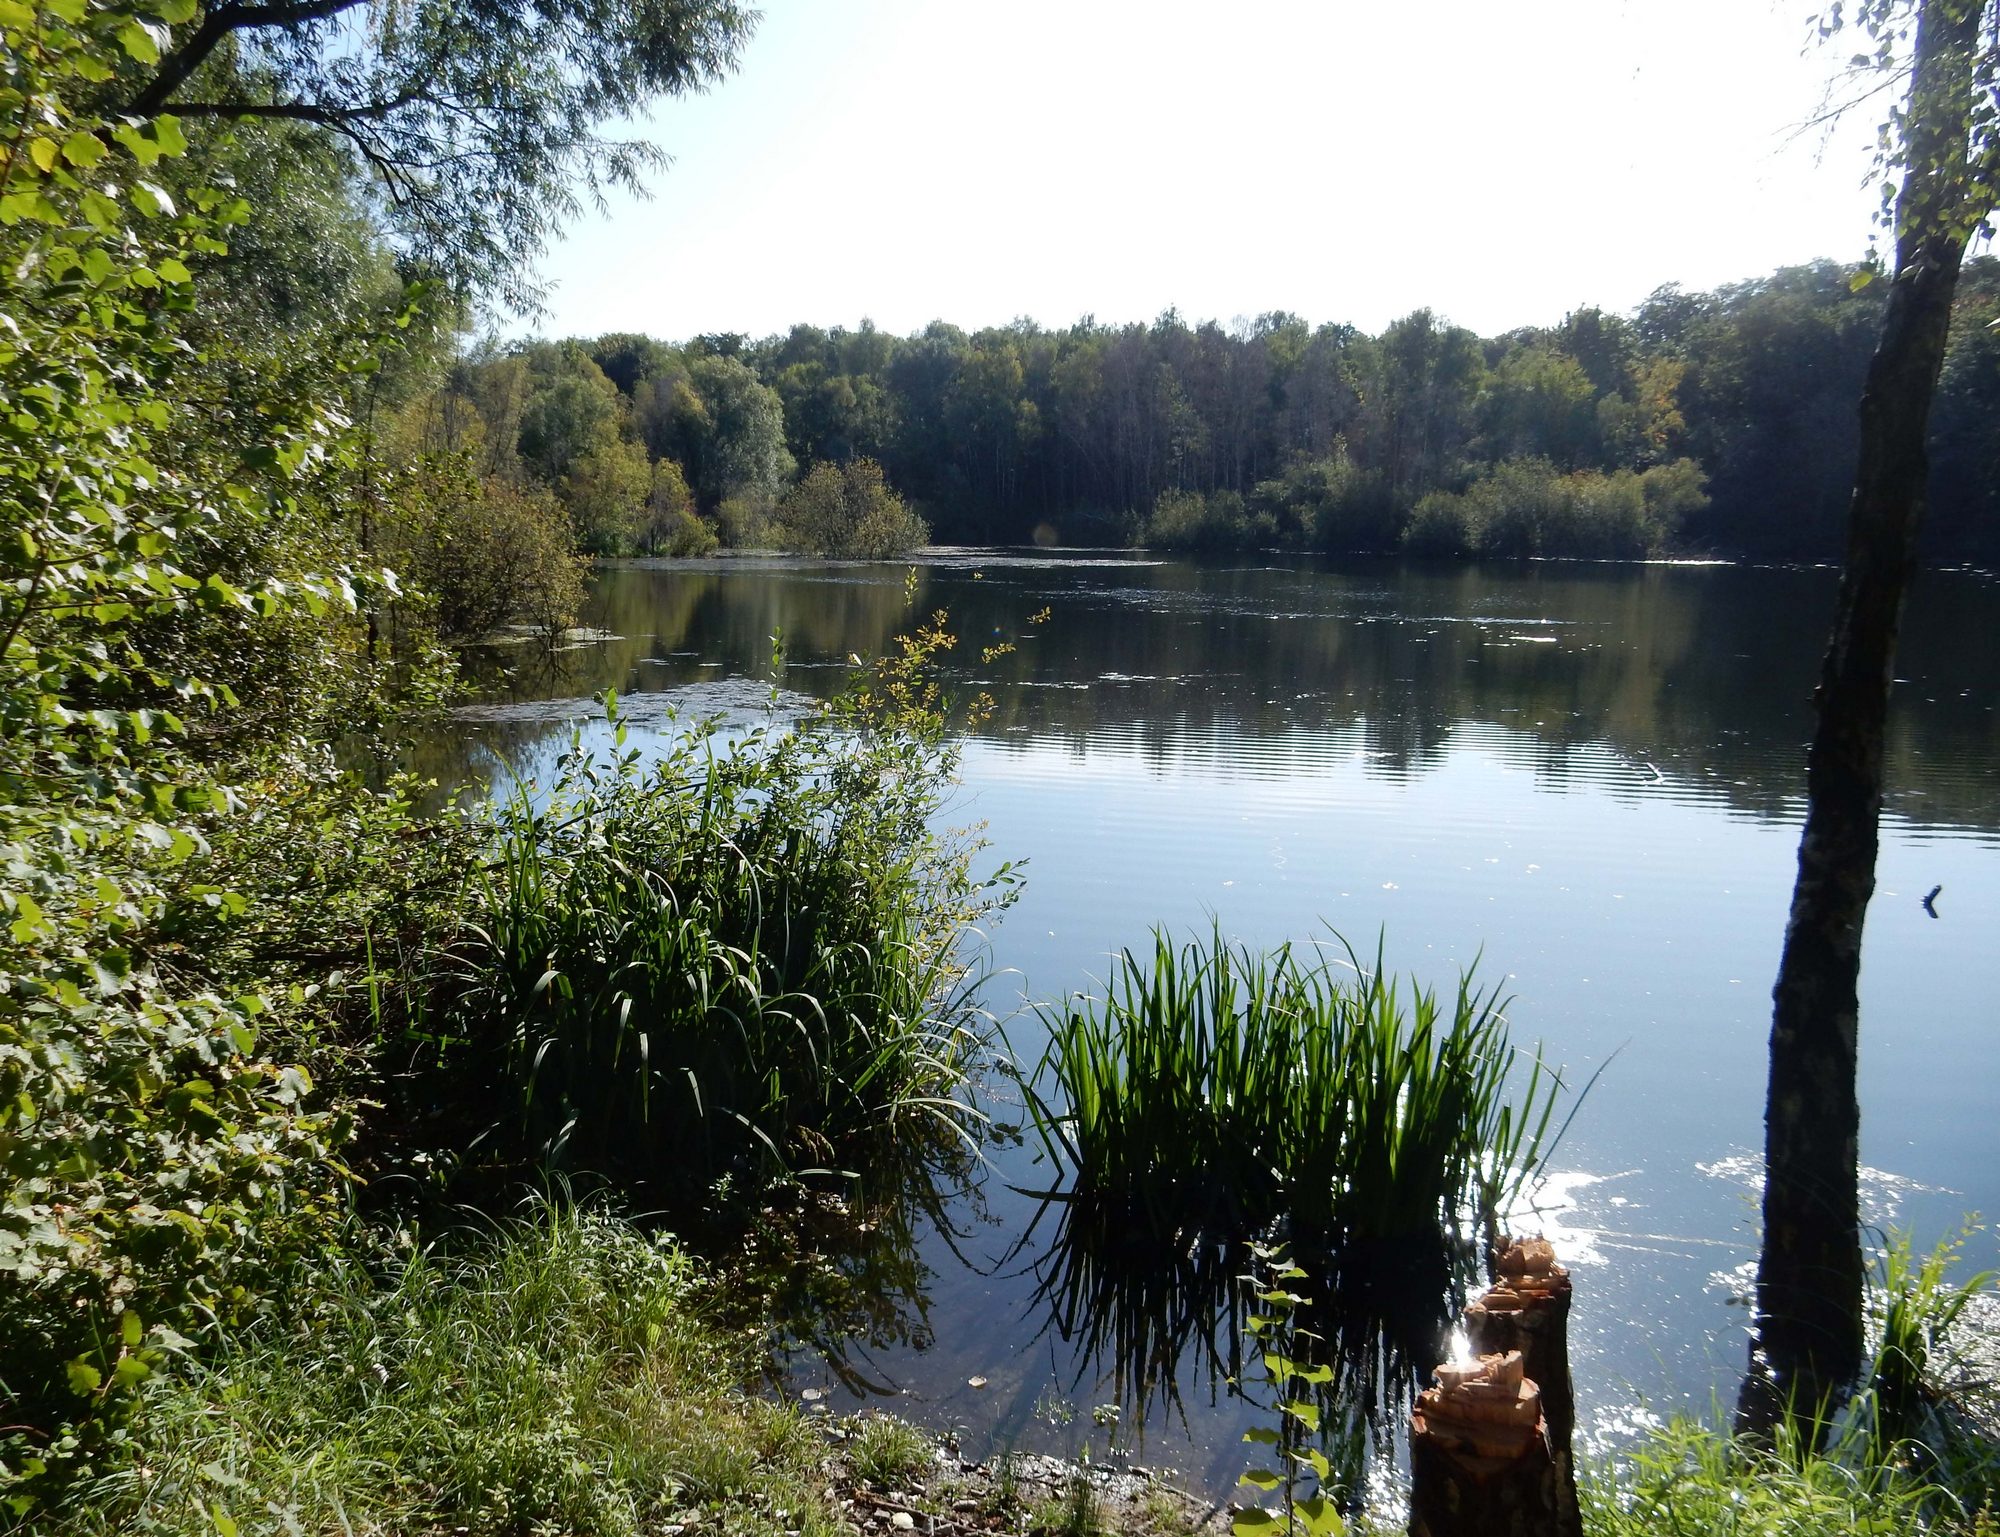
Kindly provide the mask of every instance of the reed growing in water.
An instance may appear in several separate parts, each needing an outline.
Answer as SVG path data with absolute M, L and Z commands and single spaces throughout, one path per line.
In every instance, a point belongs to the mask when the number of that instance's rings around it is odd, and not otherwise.
M 609 759 L 575 747 L 547 796 L 522 788 L 493 812 L 492 856 L 476 887 L 476 917 L 456 955 L 457 980 L 443 1009 L 444 1061 L 487 1081 L 501 1111 L 494 1129 L 500 1147 L 545 1169 L 599 1175 L 681 1200 L 723 1178 L 826 1162 L 870 1136 L 919 1124 L 927 1135 L 958 1126 L 967 1109 L 954 1097 L 978 1037 L 966 987 L 965 935 L 977 918 L 1005 901 L 1005 874 L 983 883 L 969 873 L 974 845 L 931 829 L 951 780 L 956 754 L 924 669 L 950 639 L 934 627 L 877 666 L 819 719 L 730 738 L 708 723 L 672 739 L 646 764 L 619 730 Z
M 1421 1237 L 1455 1226 L 1472 1206 L 1503 1210 L 1538 1163 L 1561 1080 L 1537 1055 L 1526 1059 L 1512 1047 L 1501 1000 L 1465 975 L 1446 1006 L 1432 990 L 1390 978 L 1380 961 L 1365 969 L 1351 951 L 1302 953 L 1288 945 L 1267 953 L 1226 942 L 1218 931 L 1181 946 L 1158 930 L 1149 961 L 1123 951 L 1102 997 L 1081 997 L 1059 1014 L 1045 1015 L 1051 1040 L 1029 1091 L 1030 1108 L 1046 1146 L 1072 1173 L 1066 1199 L 1113 1207 L 1154 1233 L 1193 1229 L 1253 1234 L 1285 1220 L 1295 1233 L 1328 1243 Z

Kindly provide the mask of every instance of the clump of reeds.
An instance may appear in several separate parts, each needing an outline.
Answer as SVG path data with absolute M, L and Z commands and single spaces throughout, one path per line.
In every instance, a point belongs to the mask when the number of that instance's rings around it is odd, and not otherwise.
M 926 707 L 867 708 L 865 701 L 830 719 L 730 739 L 705 726 L 675 739 L 647 766 L 623 746 L 607 761 L 575 750 L 548 796 L 522 790 L 492 810 L 491 860 L 475 887 L 476 920 L 456 956 L 457 982 L 442 1011 L 446 1060 L 497 1098 L 496 1141 L 547 1169 L 600 1175 L 682 1197 L 730 1174 L 821 1163 L 864 1136 L 917 1116 L 936 1129 L 966 1113 L 954 1100 L 976 1038 L 965 994 L 961 939 L 992 893 L 968 875 L 970 850 L 929 825 L 950 781 L 952 750 Z
M 1052 1037 L 1029 1098 L 1043 1141 L 1072 1171 L 1067 1199 L 1109 1204 L 1155 1232 L 1200 1228 L 1248 1233 L 1287 1220 L 1295 1231 L 1333 1242 L 1406 1237 L 1451 1227 L 1475 1205 L 1501 1208 L 1536 1166 L 1560 1081 L 1538 1056 L 1524 1059 L 1511 1045 L 1500 999 L 1464 974 L 1447 1009 L 1431 989 L 1397 983 L 1380 964 L 1365 969 L 1344 945 L 1337 954 L 1255 950 L 1226 942 L 1219 931 L 1180 947 L 1158 930 L 1149 962 L 1123 951 L 1102 997 L 1085 997 L 1047 1019 Z

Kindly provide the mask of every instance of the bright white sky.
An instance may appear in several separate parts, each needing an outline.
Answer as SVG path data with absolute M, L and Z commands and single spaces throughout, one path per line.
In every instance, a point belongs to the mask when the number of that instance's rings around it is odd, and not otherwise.
M 1150 320 L 1171 305 L 1193 322 L 1283 309 L 1374 330 L 1424 304 L 1483 334 L 1555 320 L 1582 303 L 1626 311 L 1666 281 L 1703 289 L 1816 257 L 1857 259 L 1867 246 L 1875 195 L 1863 187 L 1880 104 L 1866 105 L 1831 135 L 1807 127 L 1846 48 L 1808 45 L 1814 0 L 1206 0 L 770 0 L 738 74 L 708 96 L 663 104 L 645 131 L 676 158 L 647 201 L 624 199 L 579 223 L 543 264 L 555 288 L 535 331 L 558 336 L 633 329 L 676 341 L 703 331 L 779 332 L 796 321 L 910 332 L 939 317 L 972 329 L 1026 315 L 1043 322 Z

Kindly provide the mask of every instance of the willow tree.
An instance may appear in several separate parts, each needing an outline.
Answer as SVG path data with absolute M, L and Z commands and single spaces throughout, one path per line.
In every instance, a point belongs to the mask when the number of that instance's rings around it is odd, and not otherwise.
M 1807 813 L 1774 1001 L 1766 1123 L 1766 1169 L 1753 1367 L 1744 1398 L 1744 1419 L 1753 1429 L 1787 1404 L 1812 1409 L 1841 1396 L 1863 1362 L 1863 1270 L 1858 1203 L 1858 984 L 1864 919 L 1874 884 L 1883 789 L 1885 732 L 1900 616 L 1914 569 L 1927 480 L 1926 425 L 1945 353 L 1955 288 L 1968 242 L 1985 227 L 2000 181 L 1995 0 L 1864 0 L 1827 18 L 1823 30 L 1859 29 L 1872 45 L 1855 66 L 1893 73 L 1908 89 L 1882 134 L 1885 186 L 1898 187 L 1888 214 L 1894 244 L 1882 326 L 1861 399 L 1859 452 L 1836 615 L 1815 698 L 1817 720 L 1807 764 Z
M 651 142 L 610 137 L 605 128 L 641 115 L 660 98 L 702 90 L 729 75 L 758 16 L 733 0 L 253 0 L 174 0 L 165 20 L 137 22 L 120 42 L 142 71 L 121 71 L 100 110 L 115 119 L 313 124 L 341 143 L 364 171 L 383 221 L 407 257 L 470 290 L 529 307 L 539 294 L 530 264 L 547 237 L 613 187 L 643 194 L 644 178 L 667 159 Z

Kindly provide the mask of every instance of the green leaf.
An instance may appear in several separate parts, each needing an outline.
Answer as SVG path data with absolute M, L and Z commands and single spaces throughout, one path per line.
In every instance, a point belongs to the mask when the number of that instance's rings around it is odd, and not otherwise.
M 102 1374 L 98 1369 L 79 1357 L 66 1363 L 65 1371 L 71 1390 L 80 1396 L 91 1394 L 97 1391 L 102 1384 Z
M 142 1321 L 137 1311 L 127 1308 L 120 1318 L 120 1333 L 123 1344 L 129 1349 L 135 1348 L 141 1343 L 143 1336 Z
M 129 124 L 122 124 L 113 129 L 113 137 L 143 166 L 152 166 L 160 159 L 160 147 L 136 126 Z
M 1293 1503 L 1293 1514 L 1301 1520 L 1312 1537 L 1342 1537 L 1347 1527 L 1332 1502 L 1323 1493 Z
M 108 233 L 116 229 L 122 221 L 122 212 L 117 204 L 108 197 L 94 190 L 86 190 L 80 199 L 80 210 L 87 221 L 95 228 L 102 232 Z
M 1274 1471 L 1263 1469 L 1252 1469 L 1242 1474 L 1238 1481 L 1239 1485 L 1253 1487 L 1265 1492 L 1269 1492 L 1281 1486 L 1283 1479 L 1281 1475 Z
M 126 53 L 137 62 L 144 64 L 158 63 L 160 55 L 159 42 L 152 28 L 135 19 L 127 22 L 118 32 L 118 41 Z
M 130 195 L 134 206 L 147 217 L 173 216 L 177 209 L 171 196 L 156 184 L 138 179 L 132 185 Z
M 1250 1509 L 1233 1512 L 1231 1522 L 1231 1531 L 1234 1537 L 1254 1537 L 1279 1530 L 1283 1518 L 1276 1513 L 1261 1509 Z

